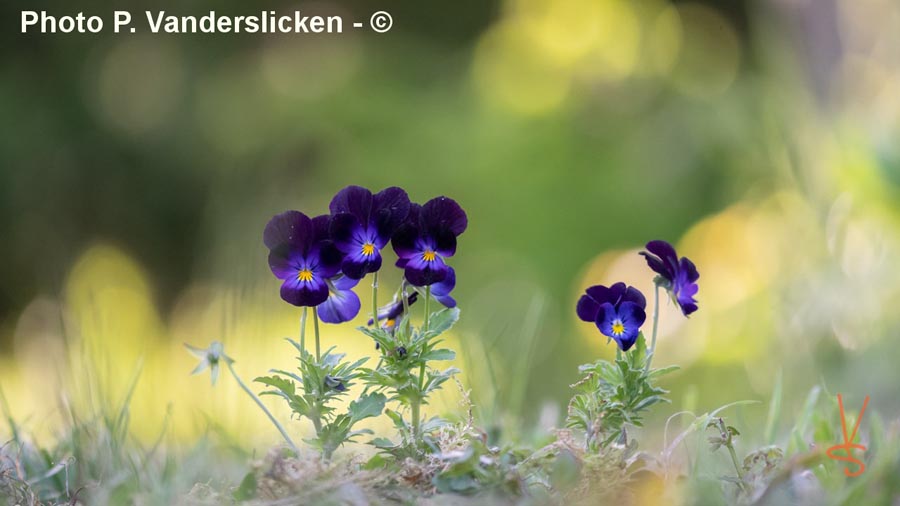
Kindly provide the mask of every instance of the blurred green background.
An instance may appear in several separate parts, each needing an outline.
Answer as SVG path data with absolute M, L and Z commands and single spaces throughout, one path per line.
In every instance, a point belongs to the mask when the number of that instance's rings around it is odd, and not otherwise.
M 117 402 L 140 366 L 140 379 L 132 407 L 135 430 L 147 437 L 157 433 L 170 409 L 176 435 L 194 438 L 212 420 L 228 432 L 270 443 L 278 438 L 229 381 L 212 390 L 205 379 L 187 377 L 193 363 L 180 344 L 222 340 L 246 378 L 293 362 L 282 338 L 297 333 L 299 311 L 281 302 L 260 235 L 268 218 L 286 209 L 322 214 L 333 194 L 345 185 L 402 186 L 419 202 L 441 194 L 457 199 L 471 220 L 454 259 L 463 318 L 452 342 L 485 424 L 521 429 L 558 426 L 580 363 L 613 353 L 595 328 L 576 319 L 573 305 L 585 286 L 622 280 L 651 293 L 652 275 L 636 253 L 648 239 L 673 241 L 700 268 L 700 311 L 688 321 L 669 305 L 663 313 L 658 363 L 684 366 L 668 383 L 674 402 L 651 427 L 680 409 L 701 410 L 739 399 L 768 399 L 780 370 L 785 380 L 785 413 L 793 412 L 810 386 L 821 382 L 855 406 L 869 394 L 872 408 L 893 419 L 900 413 L 900 341 L 900 134 L 900 4 L 890 0 L 668 2 L 660 0 L 466 1 L 449 3 L 340 1 L 247 3 L 202 0 L 187 6 L 170 2 L 152 7 L 176 14 L 253 14 L 262 9 L 345 16 L 345 25 L 383 8 L 393 14 L 394 28 L 387 34 L 352 29 L 333 35 L 151 35 L 21 35 L 16 28 L 21 8 L 102 15 L 111 25 L 111 1 L 41 2 L 0 6 L 4 25 L 0 41 L 0 383 L 15 415 L 50 433 L 65 404 Z M 325 340 L 358 356 L 372 353 L 370 342 L 346 325 L 324 329 Z M 750 427 L 764 419 L 765 408 L 747 407 L 740 412 Z M 453 391 L 433 411 L 455 411 Z M 365 281 L 358 290 L 367 308 Z M 392 268 L 386 283 L 400 282 Z

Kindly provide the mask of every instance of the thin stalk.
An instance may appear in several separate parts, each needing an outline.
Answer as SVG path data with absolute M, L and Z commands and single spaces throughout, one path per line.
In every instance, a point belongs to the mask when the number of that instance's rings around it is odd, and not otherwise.
M 300 345 L 301 349 L 305 351 L 305 336 L 307 324 L 308 311 L 308 307 L 303 307 L 301 315 L 300 340 Z
M 316 312 L 314 310 L 313 315 L 314 324 L 315 342 L 315 349 L 317 362 L 321 361 L 320 352 L 320 341 L 319 324 L 319 320 Z
M 732 444 L 728 444 L 727 447 L 731 456 L 732 461 L 740 481 L 740 488 L 744 489 L 744 479 L 742 471 L 738 461 L 736 453 Z
M 425 314 L 423 328 L 423 332 L 427 331 L 429 327 L 430 313 L 430 308 L 429 308 L 431 296 L 430 295 L 431 291 L 430 286 L 426 286 L 426 290 L 424 304 L 424 310 Z
M 376 328 L 380 327 L 379 326 L 377 314 L 378 310 L 377 298 L 378 284 L 378 273 L 377 271 L 373 273 L 373 282 L 372 286 L 373 290 L 372 303 L 372 313 L 373 323 Z
M 241 379 L 233 368 L 231 361 L 227 360 L 225 361 L 228 367 L 228 368 L 234 378 L 239 385 L 256 403 L 260 407 L 270 420 L 276 427 L 290 447 L 299 455 L 299 450 L 286 431 L 266 407 L 259 398 Z
M 423 361 L 420 366 L 418 378 L 418 388 L 419 396 L 411 406 L 414 438 L 418 441 L 420 428 L 420 409 L 421 399 L 424 395 L 424 389 L 426 369 L 426 363 Z M 428 330 L 430 315 L 430 307 L 431 291 L 430 286 L 426 286 L 424 305 L 425 316 L 422 331 L 423 333 Z
M 647 356 L 645 367 L 645 371 L 649 371 L 652 360 L 655 353 L 658 329 L 659 309 L 659 295 L 660 285 L 655 282 L 654 311 L 651 344 L 650 350 Z

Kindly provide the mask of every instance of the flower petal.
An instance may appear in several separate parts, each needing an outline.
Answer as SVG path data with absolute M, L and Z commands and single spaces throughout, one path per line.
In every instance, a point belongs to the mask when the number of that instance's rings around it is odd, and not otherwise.
M 264 243 L 270 250 L 287 245 L 289 248 L 304 251 L 314 240 L 311 220 L 304 214 L 298 211 L 287 211 L 272 217 L 265 227 L 263 237 Z
M 636 288 L 629 285 L 624 294 L 621 298 L 621 302 L 631 302 L 636 304 L 642 308 L 646 308 L 646 299 L 644 295 Z
M 455 270 L 451 267 L 447 266 L 447 276 L 441 281 L 431 285 L 430 293 L 434 296 L 444 296 L 449 295 L 451 291 L 455 288 L 456 282 Z
M 600 305 L 595 321 L 595 323 L 602 334 L 608 337 L 615 338 L 615 334 L 613 331 L 613 322 L 619 318 L 614 306 L 610 303 L 607 302 Z
M 288 245 L 281 245 L 270 251 L 268 258 L 268 262 L 271 270 L 276 277 L 283 280 L 296 276 L 298 272 L 304 263 L 304 257 L 299 251 L 289 249 Z
M 313 307 L 318 305 L 325 301 L 328 297 L 329 292 L 326 283 L 320 279 L 315 279 L 308 282 L 299 281 L 296 277 L 290 277 L 285 280 L 281 288 L 281 295 L 282 299 L 291 304 L 297 306 L 306 306 Z
M 335 324 L 349 321 L 355 318 L 359 312 L 361 305 L 359 297 L 351 290 L 332 291 L 325 301 L 316 308 L 319 317 L 323 322 Z
M 411 204 L 407 193 L 399 187 L 389 187 L 374 195 L 368 226 L 373 224 L 377 235 L 378 248 L 383 248 L 394 232 L 407 218 Z
M 392 246 L 396 254 L 401 258 L 410 258 L 421 253 L 417 246 L 420 235 L 418 226 L 408 223 L 403 225 L 396 231 L 391 240 Z
M 337 247 L 345 254 L 361 251 L 364 241 L 360 241 L 363 237 L 363 228 L 358 219 L 352 214 L 343 212 L 334 215 L 331 220 L 330 231 L 332 239 Z
M 600 308 L 600 303 L 588 294 L 585 294 L 577 301 L 576 312 L 578 316 L 582 321 L 591 322 L 595 322 Z
M 370 213 L 372 206 L 372 194 L 368 189 L 358 186 L 352 185 L 346 187 L 338 192 L 333 198 L 329 206 L 331 214 L 345 213 L 349 213 L 355 216 L 361 224 L 366 225 L 369 223 Z
M 341 269 L 346 276 L 357 280 L 363 278 L 367 273 L 376 272 L 381 268 L 382 262 L 382 257 L 376 249 L 371 255 L 365 255 L 361 253 L 347 255 L 343 261 Z
M 318 243 L 318 256 L 319 262 L 315 270 L 316 275 L 324 279 L 332 278 L 340 272 L 344 256 L 332 241 L 322 241 Z
M 421 256 L 414 256 L 407 259 L 407 263 L 405 267 L 405 276 L 408 282 L 415 286 L 427 286 L 442 281 L 447 277 L 449 268 L 440 257 L 436 257 L 433 261 L 424 261 Z
M 626 328 L 626 331 L 633 329 L 636 337 L 637 332 L 646 320 L 646 314 L 643 308 L 632 302 L 623 302 L 619 307 L 617 311 L 618 316 L 622 321 Z
M 431 236 L 433 232 L 443 229 L 447 229 L 455 236 L 461 235 L 467 227 L 467 215 L 457 202 L 447 197 L 441 196 L 428 201 L 422 208 L 422 212 L 420 220 Z
M 332 279 L 332 284 L 336 290 L 348 290 L 353 288 L 358 285 L 360 279 L 355 279 L 340 275 Z

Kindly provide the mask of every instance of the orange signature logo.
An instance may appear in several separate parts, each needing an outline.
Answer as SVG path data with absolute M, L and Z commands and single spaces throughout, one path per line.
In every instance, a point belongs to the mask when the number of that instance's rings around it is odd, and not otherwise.
M 855 424 L 852 433 L 848 436 L 844 408 L 841 395 L 839 393 L 837 397 L 839 405 L 844 443 L 840 445 L 836 445 L 830 448 L 826 452 L 828 457 L 835 460 L 846 461 L 850 464 L 855 464 L 857 468 L 856 472 L 851 472 L 849 465 L 844 468 L 845 475 L 849 477 L 856 477 L 863 473 L 865 469 L 865 464 L 860 460 L 854 457 L 852 453 L 852 449 L 867 450 L 866 446 L 852 443 L 855 438 L 861 421 L 869 400 L 869 396 L 865 397 L 863 405 Z M 845 451 L 846 455 L 839 455 L 835 453 L 841 450 Z

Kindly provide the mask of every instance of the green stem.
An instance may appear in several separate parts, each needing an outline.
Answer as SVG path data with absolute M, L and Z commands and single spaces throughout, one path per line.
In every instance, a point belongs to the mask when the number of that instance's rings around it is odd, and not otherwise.
M 744 481 L 743 474 L 739 465 L 736 453 L 732 444 L 728 444 L 727 447 L 731 456 L 733 464 L 736 470 L 738 477 L 740 481 L 740 486 L 743 490 L 744 486 Z
M 658 329 L 659 309 L 659 295 L 660 285 L 655 283 L 654 311 L 652 331 L 651 346 L 646 360 L 645 371 L 649 371 L 652 360 L 655 353 Z
M 430 308 L 429 308 L 431 296 L 430 295 L 431 291 L 430 286 L 426 286 L 426 290 L 424 304 L 424 310 L 425 314 L 423 328 L 423 332 L 427 331 L 429 327 L 430 313 Z
M 372 306 L 373 324 L 376 329 L 379 328 L 378 315 L 377 317 L 378 309 L 377 299 L 378 283 L 378 272 L 376 271 L 373 275 L 373 285 L 372 283 L 373 293 Z
M 308 307 L 303 307 L 301 317 L 300 340 L 300 345 L 301 349 L 305 351 L 305 336 L 307 324 L 308 311 Z
M 421 398 L 424 397 L 424 392 L 426 369 L 426 364 L 423 360 L 419 368 L 418 382 L 418 396 L 411 407 L 413 421 L 413 431 L 414 439 L 418 442 L 420 435 L 420 412 Z M 429 326 L 430 314 L 430 307 L 431 291 L 430 286 L 426 286 L 424 306 L 425 317 L 422 332 L 427 332 Z
M 313 311 L 314 328 L 315 338 L 315 349 L 317 362 L 320 362 L 321 359 L 320 354 L 320 344 L 319 321 L 316 311 Z
M 228 367 L 228 368 L 234 378 L 241 388 L 250 396 L 269 418 L 279 431 L 285 440 L 293 450 L 293 451 L 299 455 L 299 450 L 286 431 L 282 426 L 265 406 L 259 398 L 240 378 L 233 368 L 231 361 L 225 361 Z

